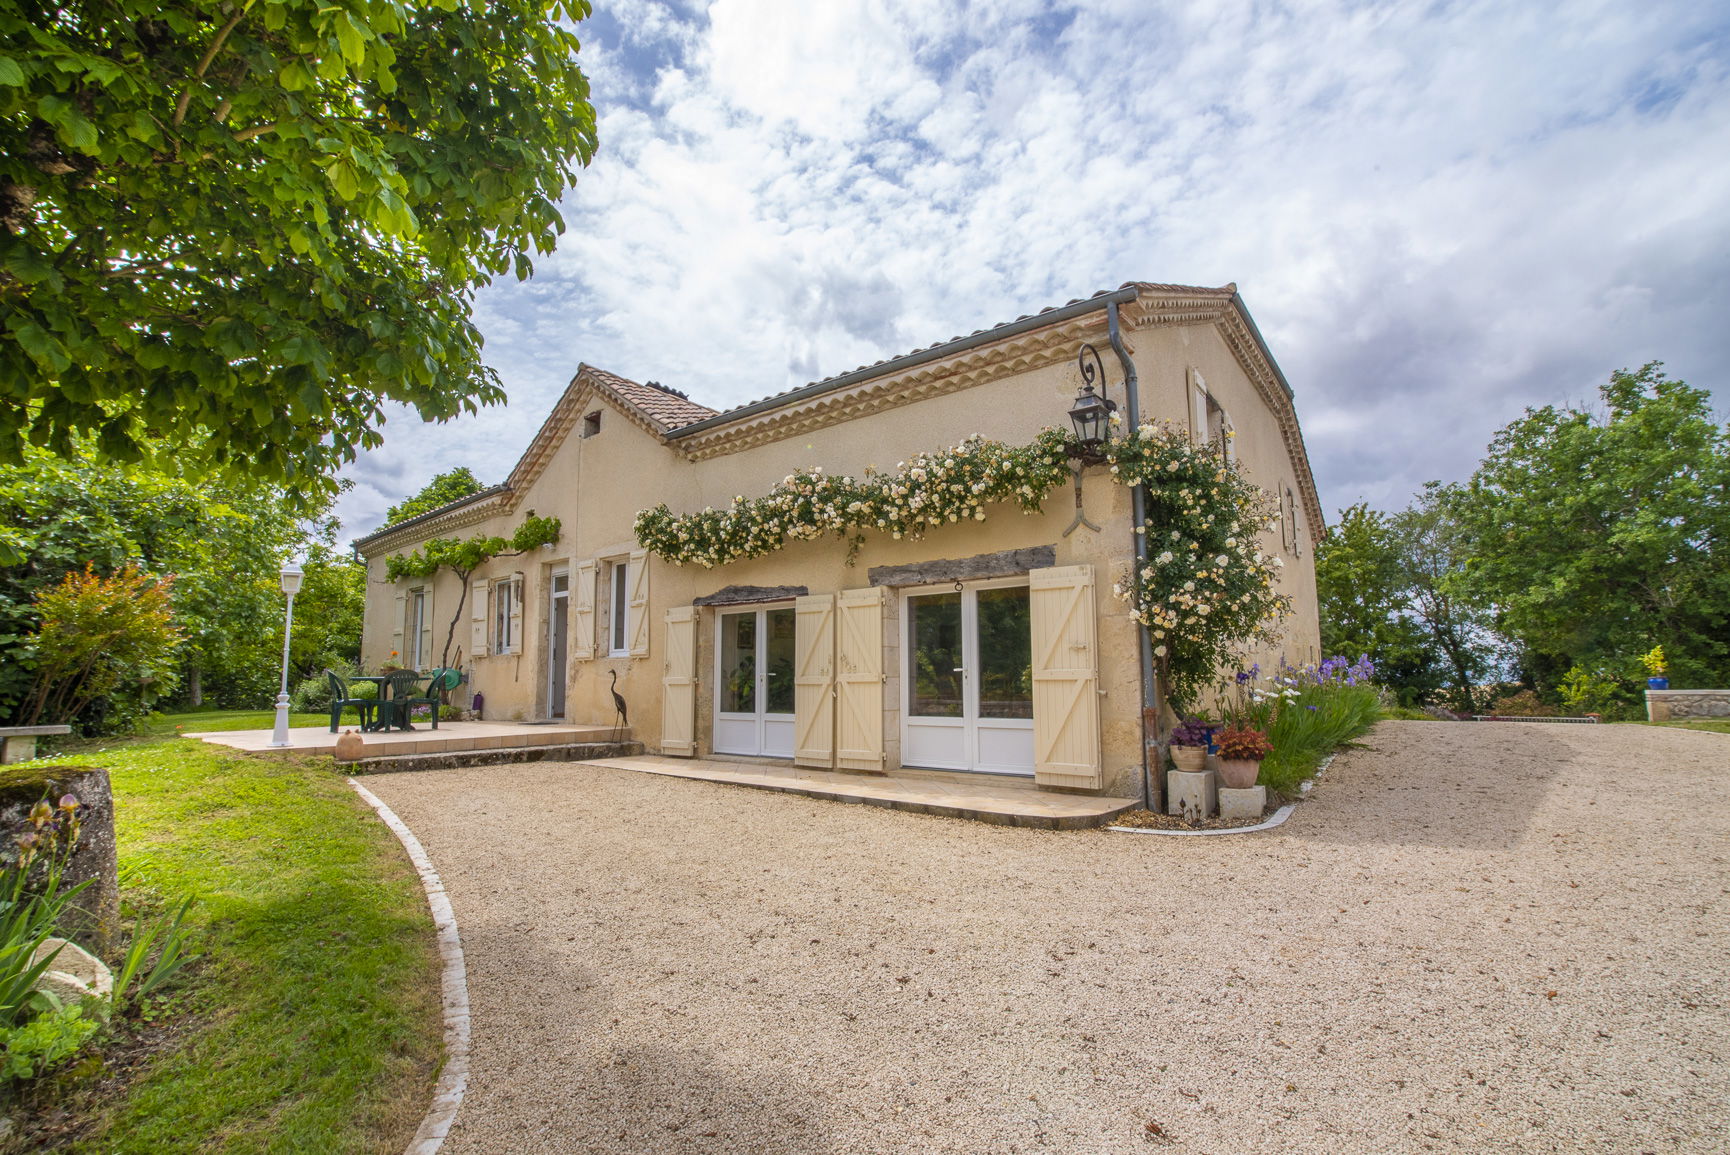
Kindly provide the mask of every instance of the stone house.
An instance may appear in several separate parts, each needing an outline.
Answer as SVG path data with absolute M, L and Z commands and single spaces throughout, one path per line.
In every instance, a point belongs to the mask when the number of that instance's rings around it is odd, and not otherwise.
M 802 766 L 871 772 L 909 768 L 1031 776 L 1040 787 L 1134 792 L 1143 760 L 1141 631 L 1111 586 L 1134 556 L 1131 493 L 1097 468 L 1083 470 L 1078 499 L 1059 489 L 1032 516 L 1002 504 L 983 520 L 943 526 L 916 540 L 866 532 L 856 554 L 833 536 L 791 542 L 769 554 L 712 568 L 671 564 L 643 549 L 632 530 L 638 511 L 664 503 L 681 514 L 764 494 L 798 467 L 859 476 L 978 435 L 1019 446 L 1067 420 L 1082 380 L 1076 352 L 1086 342 L 1104 354 L 1108 396 L 1121 399 L 1132 368 L 1143 418 L 1169 419 L 1233 455 L 1281 507 L 1280 528 L 1264 544 L 1283 557 L 1282 586 L 1296 604 L 1278 653 L 1295 662 L 1316 659 L 1319 635 L 1311 546 L 1324 525 L 1289 388 L 1232 284 L 1218 289 L 1136 283 L 718 413 L 672 390 L 582 365 L 504 484 L 365 537 L 356 545 L 370 567 L 362 662 L 437 666 L 455 613 L 453 656 L 484 700 L 484 718 L 610 724 L 614 683 L 628 702 L 634 732 L 652 752 L 789 759 Z M 436 537 L 508 536 L 529 512 L 562 520 L 560 540 L 522 556 L 499 557 L 471 576 L 467 594 L 448 570 L 431 580 L 386 581 L 385 560 Z M 1075 523 L 1076 499 L 1098 531 Z

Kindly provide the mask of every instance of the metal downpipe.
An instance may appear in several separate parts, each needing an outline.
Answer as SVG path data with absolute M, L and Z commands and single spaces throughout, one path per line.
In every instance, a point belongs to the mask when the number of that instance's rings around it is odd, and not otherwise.
M 1153 810 L 1153 768 L 1149 763 L 1149 727 L 1157 735 L 1158 694 L 1154 671 L 1151 639 L 1148 630 L 1138 622 L 1138 635 L 1142 693 L 1141 790 L 1144 807 Z M 1132 430 L 1140 426 L 1139 379 L 1120 334 L 1118 300 L 1110 299 L 1107 305 L 1108 339 L 1124 370 L 1129 426 Z M 1138 484 L 1131 489 L 1133 526 L 1132 531 L 1135 570 L 1138 574 L 1147 557 L 1146 498 L 1144 485 Z

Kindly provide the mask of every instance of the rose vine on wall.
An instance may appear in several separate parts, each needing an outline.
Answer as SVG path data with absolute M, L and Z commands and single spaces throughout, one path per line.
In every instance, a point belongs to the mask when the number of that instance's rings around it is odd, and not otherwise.
M 1177 698 L 1189 701 L 1248 642 L 1270 640 L 1292 600 L 1274 589 L 1282 560 L 1260 548 L 1261 535 L 1277 524 L 1275 502 L 1211 446 L 1195 446 L 1185 432 L 1167 423 L 1145 423 L 1101 450 L 1115 482 L 1146 485 L 1148 557 L 1144 565 L 1127 567 L 1113 589 L 1150 633 L 1156 659 Z M 1026 514 L 1040 511 L 1044 498 L 1070 479 L 1066 432 L 1047 428 L 1028 446 L 1011 446 L 976 435 L 951 448 L 900 463 L 892 474 L 868 471 L 863 478 L 827 475 L 820 467 L 795 471 L 760 498 L 735 497 L 730 507 L 678 516 L 664 504 L 638 513 L 633 531 L 641 546 L 670 562 L 710 568 L 771 553 L 792 541 L 811 540 L 829 532 L 848 539 L 855 553 L 867 530 L 915 539 L 942 525 L 986 518 L 986 505 L 1014 501 Z

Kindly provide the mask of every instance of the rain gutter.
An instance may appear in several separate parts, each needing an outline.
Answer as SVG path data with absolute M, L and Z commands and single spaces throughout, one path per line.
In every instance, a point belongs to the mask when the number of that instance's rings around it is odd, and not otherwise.
M 1141 682 L 1142 731 L 1141 752 L 1142 771 L 1141 780 L 1144 807 L 1153 811 L 1153 772 L 1156 768 L 1149 765 L 1149 730 L 1157 738 L 1158 700 L 1150 634 L 1146 625 L 1138 629 Z M 1114 298 L 1107 305 L 1108 340 L 1124 369 L 1129 430 L 1139 429 L 1141 421 L 1139 402 L 1139 377 L 1120 335 L 1118 303 Z M 1144 566 L 1147 558 L 1146 507 L 1145 484 L 1137 484 L 1132 489 L 1132 542 L 1136 575 Z

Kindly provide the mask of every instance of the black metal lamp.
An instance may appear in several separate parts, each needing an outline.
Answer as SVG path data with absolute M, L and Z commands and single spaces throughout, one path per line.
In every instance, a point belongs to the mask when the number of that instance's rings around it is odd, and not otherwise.
M 1075 442 L 1069 446 L 1069 455 L 1087 463 L 1095 463 L 1101 459 L 1099 451 L 1109 436 L 1111 415 L 1118 409 L 1116 403 L 1098 395 L 1091 380 L 1092 374 L 1086 373 L 1087 380 L 1068 414 L 1075 433 Z M 1084 370 L 1091 367 L 1084 364 Z

